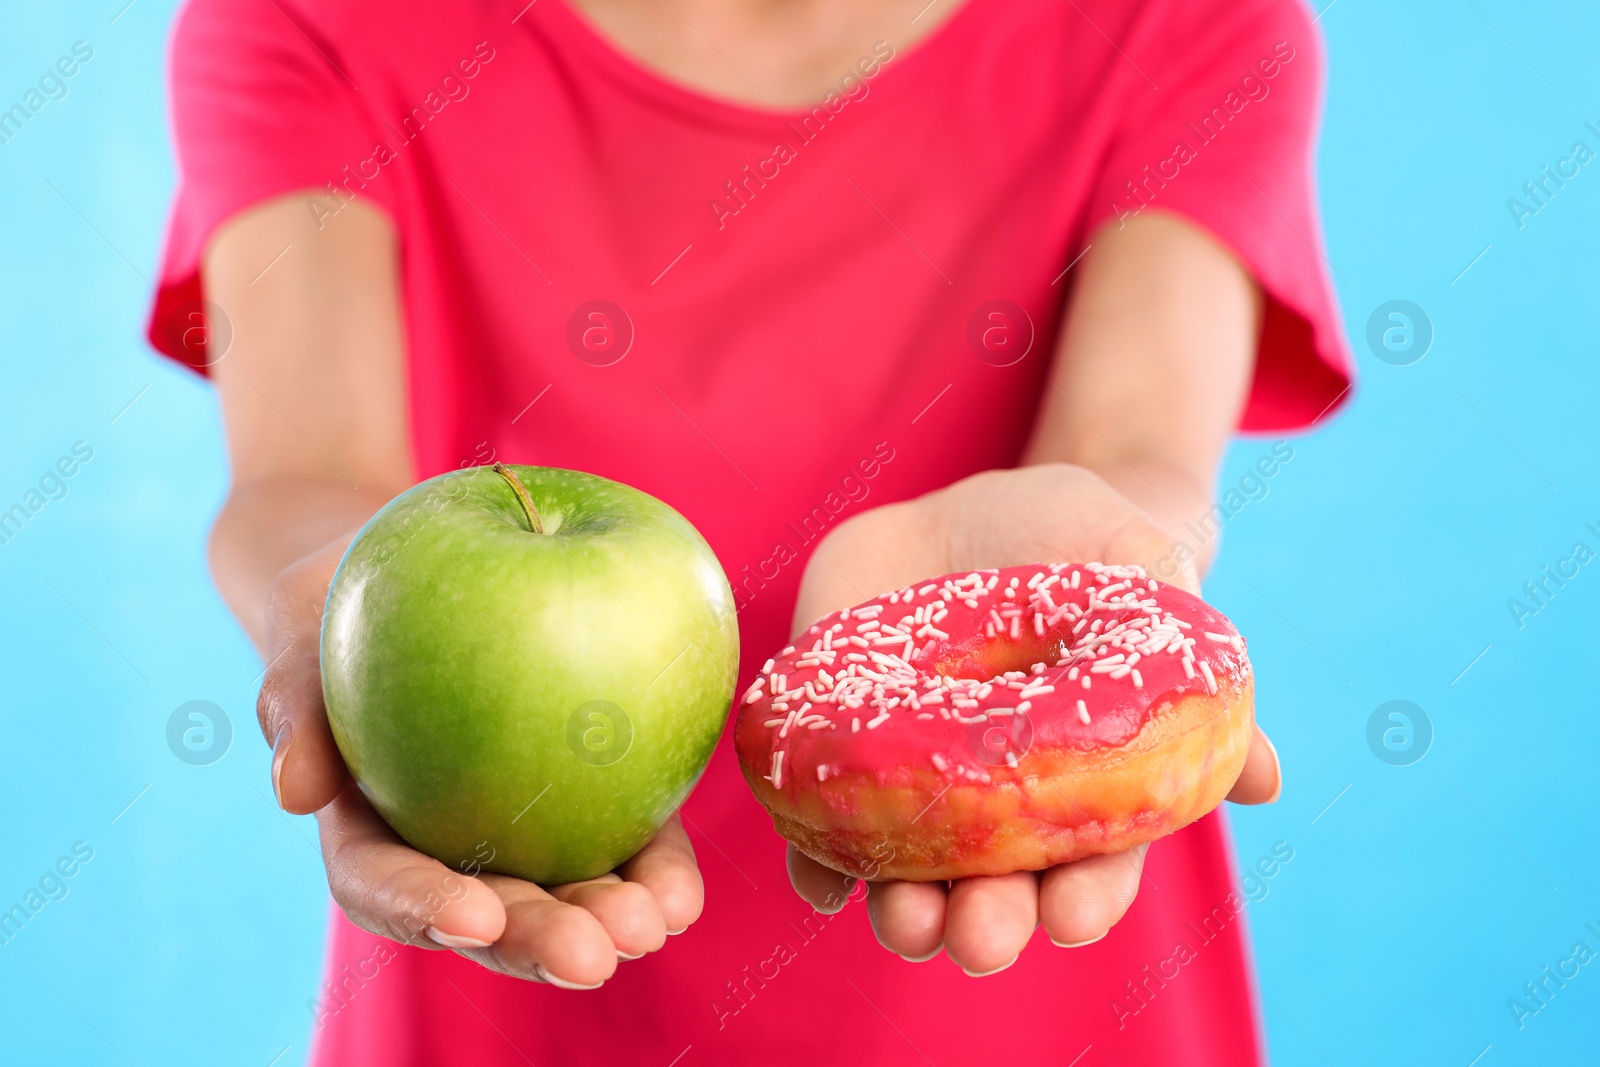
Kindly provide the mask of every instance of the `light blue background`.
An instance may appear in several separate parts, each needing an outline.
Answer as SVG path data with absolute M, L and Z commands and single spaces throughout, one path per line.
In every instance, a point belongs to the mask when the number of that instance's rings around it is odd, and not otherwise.
M 1351 408 L 1296 448 L 1268 491 L 1233 518 L 1207 593 L 1251 635 L 1261 711 L 1290 775 L 1277 807 L 1233 813 L 1241 865 L 1288 841 L 1295 852 L 1249 909 L 1271 1046 L 1280 1065 L 1592 1063 L 1600 1036 L 1600 963 L 1587 966 L 1519 1031 L 1506 1002 L 1581 939 L 1600 950 L 1600 871 L 1593 828 L 1600 726 L 1596 685 L 1600 563 L 1590 564 L 1519 631 L 1507 599 L 1600 526 L 1595 424 L 1600 161 L 1591 163 L 1519 231 L 1505 201 L 1580 138 L 1600 150 L 1600 92 L 1593 55 L 1600 17 L 1578 2 L 1529 9 L 1506 0 L 1443 0 L 1399 9 L 1377 0 L 1338 0 L 1321 15 L 1332 61 L 1320 169 L 1330 259 L 1363 376 Z M 0 347 L 6 363 L 0 432 L 0 509 L 13 503 L 79 439 L 95 456 L 12 542 L 0 546 L 0 719 L 4 735 L 0 907 L 10 906 L 77 840 L 95 856 L 0 954 L 6 1059 L 81 1064 L 295 1064 L 305 1057 L 325 912 L 314 825 L 275 810 L 252 710 L 260 664 L 211 589 L 202 556 L 207 525 L 224 492 L 225 470 L 215 398 L 197 378 L 154 359 L 140 334 L 171 181 L 162 70 L 170 1 L 11 6 L 0 42 L 0 98 L 9 104 L 78 39 L 93 45 L 94 57 L 0 154 L 6 240 L 0 256 Z M 214 766 L 187 766 L 168 751 L 163 729 L 175 706 L 196 697 L 220 703 L 236 726 L 232 750 Z M 1363 341 L 1370 311 L 1396 297 L 1426 308 L 1436 335 L 1424 360 L 1402 368 L 1377 361 Z M 1433 722 L 1432 750 L 1411 767 L 1381 763 L 1365 741 L 1369 714 L 1396 697 L 1417 702 Z M 1246 440 L 1233 448 L 1224 482 L 1234 482 L 1269 444 Z

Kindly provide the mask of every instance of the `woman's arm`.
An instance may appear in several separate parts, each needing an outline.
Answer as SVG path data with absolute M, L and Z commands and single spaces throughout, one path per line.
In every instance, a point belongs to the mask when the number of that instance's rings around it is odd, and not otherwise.
M 1210 509 L 1220 460 L 1241 414 L 1253 368 L 1262 310 L 1261 292 L 1241 265 L 1215 240 L 1191 223 L 1155 211 L 1123 225 L 1107 225 L 1093 240 L 1066 317 L 1048 387 L 1023 464 L 1063 461 L 1090 469 L 1145 510 L 1172 533 Z M 1214 541 L 1201 549 L 1200 571 L 1210 562 Z
M 1219 461 L 1238 416 L 1253 366 L 1261 299 L 1250 277 L 1218 243 L 1185 221 L 1154 214 L 1101 229 L 1083 263 L 1056 353 L 1049 389 L 1022 468 L 982 473 L 919 499 L 872 509 L 841 524 L 819 545 L 807 567 L 796 612 L 796 628 L 869 595 L 952 571 L 1069 559 L 1154 565 L 1171 554 L 1174 531 L 1208 507 Z M 1041 872 L 959 880 L 952 884 L 893 882 L 872 885 L 867 901 L 874 926 L 884 947 L 915 961 L 943 950 L 971 975 L 991 974 L 1014 961 L 1039 924 L 1057 944 L 1072 945 L 1097 939 L 1122 917 L 1137 892 L 1145 848 L 1094 857 Z M 1259 804 L 1276 798 L 1279 780 L 1277 756 L 1258 728 L 1244 770 L 1228 799 Z M 797 891 L 815 906 L 844 898 L 852 882 L 790 849 L 790 872 Z M 1198 593 L 1198 572 L 1191 566 L 1171 580 Z
M 382 215 L 357 202 L 319 230 L 301 196 L 287 196 L 243 212 L 223 225 L 210 245 L 203 266 L 205 290 L 231 319 L 233 344 L 211 370 L 221 403 L 232 471 L 231 490 L 212 531 L 210 553 L 213 576 L 225 600 L 258 647 L 265 651 L 267 590 L 286 566 L 338 536 L 352 534 L 377 508 L 413 482 L 406 416 L 404 356 L 392 230 Z
M 231 318 L 234 344 L 214 367 L 233 469 L 233 485 L 211 535 L 212 569 L 222 595 L 269 663 L 257 707 L 262 730 L 274 749 L 272 779 L 279 803 L 292 813 L 317 813 L 331 893 L 350 920 L 372 932 L 421 947 L 451 949 L 501 973 L 572 987 L 591 987 L 612 976 L 620 960 L 655 950 L 700 914 L 704 893 L 689 841 L 676 817 L 619 872 L 550 890 L 498 874 L 470 877 L 409 848 L 379 817 L 349 777 L 326 720 L 319 671 L 320 619 L 329 584 L 345 546 L 374 511 L 413 481 L 406 415 L 404 356 L 394 232 L 382 214 L 357 202 L 320 229 L 312 222 L 303 194 L 287 196 L 242 213 L 218 231 L 204 258 L 207 295 Z

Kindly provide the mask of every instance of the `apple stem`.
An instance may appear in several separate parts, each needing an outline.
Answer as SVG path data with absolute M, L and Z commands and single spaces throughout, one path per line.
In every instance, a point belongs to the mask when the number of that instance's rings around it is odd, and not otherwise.
M 491 469 L 503 477 L 510 485 L 529 523 L 532 533 L 543 534 L 544 530 L 540 517 L 524 485 L 507 464 L 496 462 Z

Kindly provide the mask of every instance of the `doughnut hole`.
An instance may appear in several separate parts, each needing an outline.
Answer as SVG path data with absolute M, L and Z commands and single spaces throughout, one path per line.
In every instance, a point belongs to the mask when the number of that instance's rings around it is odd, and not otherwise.
M 1018 638 L 998 635 L 991 639 L 982 635 L 962 641 L 937 639 L 911 662 L 924 675 L 976 681 L 988 681 L 1010 672 L 1031 673 L 1034 664 L 1043 663 L 1048 667 L 1056 665 L 1063 657 L 1070 641 L 1070 630 L 1064 632 L 1060 626 L 1053 630 L 1047 629 L 1042 636 L 1035 634 L 1031 616 L 1027 616 Z

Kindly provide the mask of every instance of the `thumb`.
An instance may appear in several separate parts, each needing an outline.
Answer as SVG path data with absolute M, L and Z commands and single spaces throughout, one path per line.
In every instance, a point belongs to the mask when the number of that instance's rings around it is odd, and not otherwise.
M 320 635 L 323 607 L 331 579 L 351 537 L 346 535 L 285 569 L 269 591 L 267 610 L 267 648 L 269 660 L 257 702 L 258 720 L 264 736 L 273 749 L 272 782 L 280 806 L 294 814 L 306 814 L 319 810 L 336 797 L 349 775 L 330 730 L 324 705 L 320 669 Z
M 1282 785 L 1281 765 L 1275 748 L 1258 724 L 1254 729 L 1245 763 L 1240 775 L 1226 799 L 1235 803 L 1251 805 L 1275 803 L 1281 793 Z

